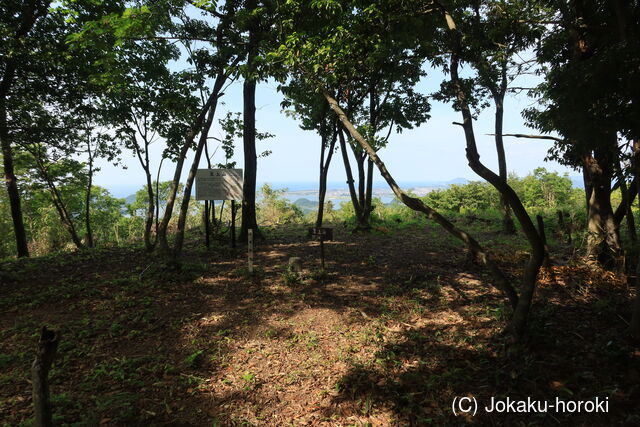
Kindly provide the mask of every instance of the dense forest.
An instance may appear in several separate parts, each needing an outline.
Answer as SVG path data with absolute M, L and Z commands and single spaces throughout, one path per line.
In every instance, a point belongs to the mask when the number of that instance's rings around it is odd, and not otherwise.
M 640 207 L 640 7 L 637 0 L 274 0 L 61 0 L 7 0 L 0 5 L 0 139 L 5 188 L 0 194 L 0 413 L 1 425 L 282 425 L 606 425 L 639 423 L 640 247 L 636 222 Z M 433 104 L 446 103 L 460 118 L 450 126 L 478 179 L 417 195 L 400 185 L 383 161 L 386 147 L 402 142 L 403 132 L 439 119 Z M 290 126 L 313 132 L 317 147 L 318 200 L 292 202 L 270 185 L 256 186 L 261 157 L 270 155 L 258 142 L 275 136 L 261 130 L 255 94 L 264 82 L 276 82 Z M 511 173 L 505 146 L 508 139 L 527 144 L 552 141 L 547 159 L 571 168 L 584 180 L 577 189 L 570 178 L 539 165 L 524 177 Z M 243 168 L 242 201 L 193 200 L 197 170 Z M 124 156 L 134 156 L 146 179 L 133 196 L 121 200 L 94 182 L 102 164 L 122 167 Z M 475 123 L 482 112 L 491 112 L 494 167 L 481 157 Z M 327 197 L 329 171 L 340 168 L 346 174 L 349 198 L 339 203 Z M 506 121 L 509 96 L 529 100 L 519 116 L 529 133 L 508 133 L 516 126 Z M 220 113 L 231 84 L 242 86 L 242 111 Z M 389 204 L 374 196 L 374 176 L 379 173 L 396 197 Z M 426 182 L 431 178 L 427 169 L 414 173 Z M 213 127 L 223 130 L 223 138 L 211 137 Z M 159 179 L 169 169 L 173 179 Z

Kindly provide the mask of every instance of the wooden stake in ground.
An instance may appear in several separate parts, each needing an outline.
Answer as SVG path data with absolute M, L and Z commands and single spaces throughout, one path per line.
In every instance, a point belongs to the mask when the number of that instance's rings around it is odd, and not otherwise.
M 248 229 L 248 265 L 249 273 L 253 273 L 253 242 L 253 229 Z
M 54 358 L 56 353 L 59 340 L 59 336 L 55 331 L 49 330 L 44 326 L 41 333 L 36 356 L 31 369 L 33 392 L 33 401 L 35 416 L 35 425 L 38 427 L 47 427 L 52 426 L 52 412 L 50 402 L 50 398 L 48 379 L 48 375 Z
M 235 217 L 236 211 L 235 200 L 231 200 L 231 245 L 235 256 L 236 242 L 236 228 Z

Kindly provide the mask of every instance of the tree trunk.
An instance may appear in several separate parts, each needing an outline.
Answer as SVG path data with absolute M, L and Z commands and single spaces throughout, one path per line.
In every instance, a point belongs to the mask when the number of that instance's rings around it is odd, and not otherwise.
M 611 182 L 613 173 L 612 166 L 612 148 L 613 136 L 609 135 L 609 144 L 601 146 L 591 155 L 584 156 L 584 162 L 592 183 L 592 190 L 589 202 L 588 232 L 586 258 L 589 263 L 599 263 L 602 267 L 619 271 L 621 267 L 622 250 L 619 239 L 618 227 L 616 225 L 610 199 L 611 191 Z
M 151 239 L 151 233 L 153 225 L 155 213 L 156 206 L 155 205 L 155 200 L 156 195 L 154 194 L 153 185 L 149 168 L 145 167 L 144 169 L 146 177 L 147 185 L 147 193 L 149 200 L 147 208 L 146 218 L 145 223 L 144 238 L 145 248 L 147 252 L 152 252 L 156 243 Z
M 218 94 L 212 91 L 206 103 L 201 110 L 199 115 L 191 128 L 186 135 L 184 144 L 181 148 L 176 164 L 176 168 L 174 174 L 171 184 L 163 218 L 159 225 L 157 230 L 158 248 L 162 253 L 169 254 L 169 247 L 167 234 L 169 223 L 171 219 L 176 198 L 184 161 L 190 148 L 196 136 L 201 130 L 207 113 L 210 109 L 213 103 L 217 101 Z
M 17 185 L 17 179 L 14 172 L 13 155 L 7 124 L 6 98 L 4 93 L 0 93 L 0 141 L 2 149 L 5 183 L 9 201 L 16 243 L 17 257 L 28 257 L 29 253 L 26 236 L 26 232 L 22 215 L 20 196 Z
M 326 147 L 327 141 L 326 132 L 320 132 L 323 134 L 322 139 L 322 144 L 320 157 L 319 200 L 318 211 L 316 221 L 316 227 L 322 227 L 327 184 L 327 179 L 329 167 L 332 159 L 337 138 L 337 132 L 334 124 L 334 131 L 328 147 Z M 329 151 L 328 152 L 325 160 L 325 151 Z
M 5 183 L 7 190 L 16 242 L 17 257 L 28 257 L 29 253 L 19 194 L 13 161 L 13 152 L 8 130 L 7 99 L 12 85 L 16 70 L 19 65 L 12 55 L 8 54 L 4 59 L 5 65 L 0 83 L 0 144 L 2 149 Z M 48 12 L 49 1 L 30 0 L 23 3 L 22 14 L 20 24 L 11 41 L 16 44 L 21 43 L 21 39 L 28 35 L 39 17 L 44 17 Z M 13 46 L 9 45 L 8 52 L 11 52 Z
M 538 273 L 542 264 L 545 253 L 544 245 L 536 228 L 514 190 L 498 175 L 491 171 L 481 162 L 476 143 L 472 120 L 472 116 L 465 92 L 458 77 L 459 57 L 462 51 L 462 43 L 461 36 L 451 15 L 442 7 L 443 14 L 451 37 L 452 49 L 449 72 L 463 120 L 462 126 L 465 134 L 467 159 L 472 170 L 477 174 L 495 187 L 505 199 L 513 210 L 531 247 L 531 254 L 525 268 L 522 278 L 520 294 L 516 308 L 507 330 L 517 336 L 523 335 L 526 329 L 526 323 L 534 292 Z
M 176 262 L 179 262 L 182 250 L 184 239 L 185 228 L 192 188 L 195 178 L 202 153 L 204 148 L 217 106 L 218 99 L 223 86 L 227 79 L 227 77 L 224 71 L 220 71 L 217 76 L 212 91 L 215 100 L 211 105 L 206 121 L 201 131 L 199 140 L 191 167 L 186 181 L 179 215 L 173 255 Z
M 373 174 L 374 164 L 369 158 L 367 161 L 367 170 L 366 185 L 365 200 L 363 214 L 364 223 L 370 228 L 371 220 L 371 215 L 373 210 L 372 199 L 373 178 Z
M 52 198 L 52 200 L 62 223 L 67 230 L 73 242 L 78 249 L 83 249 L 84 246 L 80 237 L 79 237 L 73 221 L 68 211 L 60 193 L 57 187 L 48 173 L 44 158 L 45 154 L 39 153 L 36 148 L 31 153 L 35 160 L 39 172 L 46 183 Z
M 640 251 L 637 256 L 635 290 L 636 294 L 632 314 L 632 318 L 630 324 L 631 334 L 636 339 L 640 339 Z M 634 164 L 634 170 L 637 194 L 640 194 L 640 141 L 637 140 L 633 142 Z M 639 207 L 640 205 L 640 197 L 639 199 Z
M 257 160 L 256 148 L 255 97 L 256 81 L 251 78 L 247 78 L 244 83 L 243 90 L 243 136 L 244 158 L 244 177 L 243 190 L 242 213 L 242 222 L 240 235 L 240 239 L 244 241 L 247 237 L 248 230 L 253 228 L 254 238 L 262 238 L 257 225 L 256 208 L 256 200 Z
M 247 72 L 243 87 L 243 137 L 244 159 L 244 174 L 241 229 L 239 238 L 244 242 L 248 237 L 248 230 L 252 228 L 254 239 L 264 239 L 258 228 L 256 213 L 256 191 L 257 169 L 256 136 L 256 120 L 255 93 L 256 89 L 255 64 L 255 59 L 257 55 L 257 35 L 255 18 L 250 20 L 247 26 L 249 34 L 248 39 L 247 62 Z M 253 12 L 257 7 L 257 0 L 248 0 L 245 7 L 247 11 Z
M 93 172 L 93 154 L 91 150 L 91 143 L 90 138 L 87 140 L 88 162 L 88 180 L 85 201 L 85 216 L 86 238 L 86 246 L 90 248 L 94 247 L 94 242 L 92 230 L 91 225 L 91 208 L 90 210 L 91 202 L 91 195 Z
M 32 389 L 32 398 L 34 407 L 35 419 L 35 425 L 38 427 L 48 427 L 53 426 L 52 414 L 52 410 L 50 402 L 50 396 L 48 375 L 55 357 L 59 340 L 59 335 L 55 332 L 43 327 L 38 344 L 38 349 L 31 368 Z
M 366 152 L 394 193 L 404 204 L 413 210 L 424 213 L 428 218 L 433 220 L 440 225 L 448 232 L 463 242 L 476 258 L 489 270 L 495 281 L 494 286 L 505 293 L 511 304 L 515 309 L 518 305 L 518 295 L 504 274 L 478 242 L 468 234 L 457 227 L 437 212 L 425 204 L 422 200 L 409 196 L 401 190 L 375 151 L 349 121 L 346 115 L 337 102 L 330 94 L 323 89 L 323 94 L 345 128 Z M 342 135 L 341 144 L 345 141 Z
M 344 134 L 342 129 L 339 129 L 338 134 L 343 161 L 345 168 L 345 172 L 347 176 L 347 182 L 349 190 L 351 201 L 357 216 L 361 208 L 357 197 L 352 171 L 346 147 L 346 142 Z
M 504 96 L 506 89 L 507 82 L 506 77 L 506 69 L 503 69 L 503 75 L 501 88 L 501 92 L 495 92 L 493 96 L 496 107 L 495 118 L 495 142 L 498 161 L 499 177 L 507 184 L 507 172 L 506 157 L 504 148 L 503 133 L 504 109 Z M 500 193 L 500 203 L 503 219 L 503 229 L 506 234 L 515 234 L 516 230 L 514 222 L 511 216 L 511 209 L 505 197 Z

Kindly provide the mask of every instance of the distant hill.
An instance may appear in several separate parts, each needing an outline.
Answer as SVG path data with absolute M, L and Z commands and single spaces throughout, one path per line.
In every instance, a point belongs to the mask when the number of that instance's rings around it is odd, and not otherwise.
M 306 198 L 299 198 L 292 203 L 301 209 L 304 214 L 317 210 L 318 206 L 318 202 L 317 201 L 313 201 Z

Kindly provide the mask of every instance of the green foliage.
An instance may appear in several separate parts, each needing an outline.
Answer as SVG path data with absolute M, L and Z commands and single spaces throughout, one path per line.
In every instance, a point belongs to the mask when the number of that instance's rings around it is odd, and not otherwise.
M 262 198 L 257 205 L 257 216 L 259 223 L 267 225 L 274 225 L 294 223 L 301 223 L 305 216 L 298 206 L 280 197 L 288 190 L 285 189 L 277 190 L 265 183 L 261 189 L 261 194 Z

